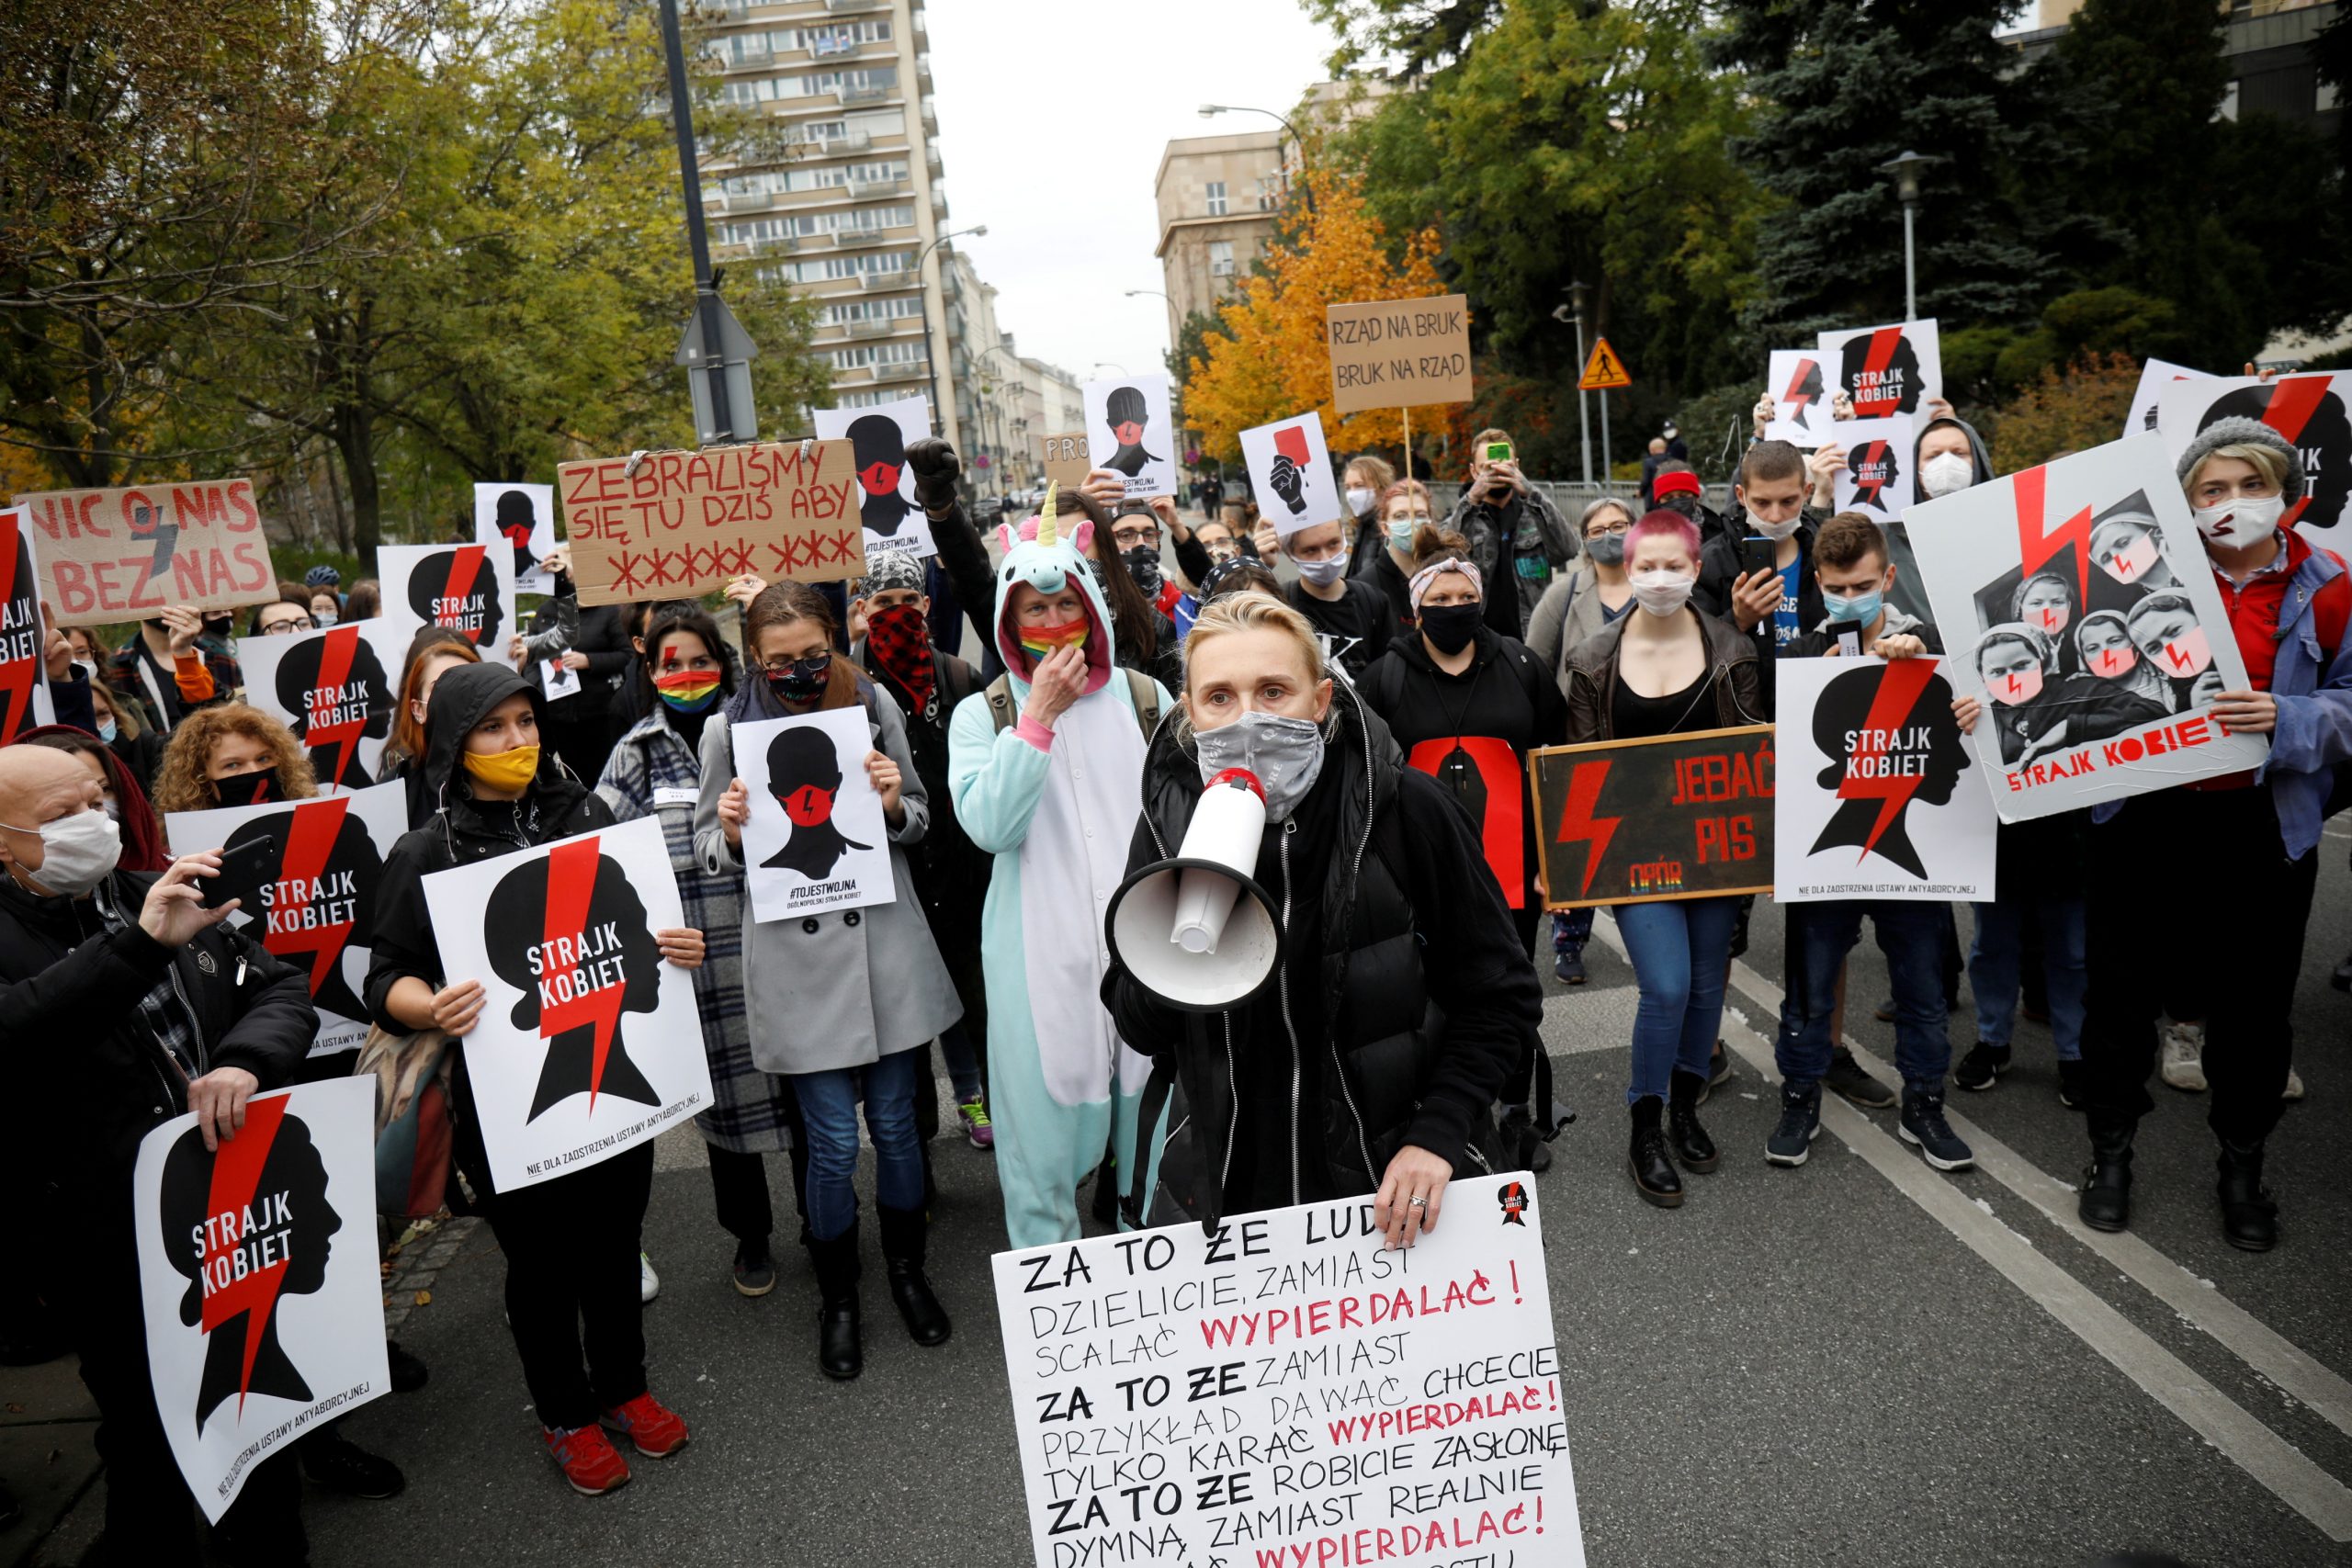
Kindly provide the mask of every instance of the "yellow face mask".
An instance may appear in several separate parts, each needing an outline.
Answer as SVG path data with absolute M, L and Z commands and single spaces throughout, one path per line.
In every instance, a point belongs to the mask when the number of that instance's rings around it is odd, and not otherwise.
M 468 773 L 484 784 L 504 792 L 520 792 L 530 784 L 537 770 L 541 748 L 534 744 L 518 747 L 500 753 L 481 754 L 467 751 L 462 754 L 462 762 Z

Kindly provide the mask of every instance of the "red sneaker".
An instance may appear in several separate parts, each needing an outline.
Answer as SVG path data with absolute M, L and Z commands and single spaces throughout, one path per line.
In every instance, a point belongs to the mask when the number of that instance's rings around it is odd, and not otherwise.
M 599 1426 L 591 1425 L 572 1429 L 543 1428 L 543 1438 L 549 1452 L 574 1490 L 584 1496 L 602 1495 L 627 1483 L 631 1475 L 626 1461 Z
M 667 1457 L 689 1441 L 688 1427 L 680 1416 L 659 1403 L 649 1391 L 602 1415 L 603 1426 L 628 1438 L 640 1454 L 652 1458 Z

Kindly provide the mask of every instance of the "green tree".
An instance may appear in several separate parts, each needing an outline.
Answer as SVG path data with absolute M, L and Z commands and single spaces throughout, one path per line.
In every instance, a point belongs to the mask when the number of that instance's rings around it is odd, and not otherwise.
M 1369 59 L 1396 62 L 1399 74 L 1415 78 L 1459 57 L 1469 42 L 1504 10 L 1508 0 L 1306 0 L 1309 13 L 1334 31 L 1340 41 L 1330 62 L 1334 72 L 1345 71 Z

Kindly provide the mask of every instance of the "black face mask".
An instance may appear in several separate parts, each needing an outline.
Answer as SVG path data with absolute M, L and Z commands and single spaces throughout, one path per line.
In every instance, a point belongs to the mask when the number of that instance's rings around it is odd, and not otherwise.
M 831 654 L 829 650 L 793 662 L 782 668 L 764 672 L 772 690 L 780 700 L 789 704 L 805 705 L 816 702 L 823 695 L 830 679 Z
M 211 781 L 214 791 L 222 807 L 242 807 L 285 800 L 287 796 L 276 769 L 266 769 Z
M 1121 558 L 1129 573 L 1148 598 L 1157 594 L 1163 583 L 1163 572 L 1159 550 L 1148 545 L 1137 545 L 1123 552 Z
M 1449 655 L 1459 652 L 1475 639 L 1483 617 L 1483 606 L 1478 602 L 1465 604 L 1424 607 L 1419 614 L 1420 629 L 1430 644 L 1440 651 Z

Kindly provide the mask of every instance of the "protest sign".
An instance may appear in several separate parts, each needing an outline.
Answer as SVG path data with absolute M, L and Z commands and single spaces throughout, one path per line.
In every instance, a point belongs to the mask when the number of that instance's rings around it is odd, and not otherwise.
M 2267 384 L 2255 378 L 2212 378 L 2168 383 L 2158 394 L 2158 430 L 2176 462 L 2200 431 L 2223 417 L 2256 419 L 2281 435 L 2302 457 L 2305 499 L 2290 506 L 2282 525 L 2298 527 L 2309 540 L 2342 553 L 2352 548 L 2352 516 L 2346 509 L 2352 489 L 2352 373 L 2283 376 Z
M 238 1132 L 208 1153 L 193 1114 L 164 1121 L 143 1137 L 134 1169 L 134 1216 L 149 1372 L 161 1425 L 182 1474 L 208 1518 L 218 1524 L 258 1463 L 309 1434 L 316 1424 L 348 1413 L 388 1391 L 389 1379 L 375 1219 L 373 1079 L 343 1077 L 253 1097 Z
M 136 487 L 26 493 L 12 498 L 39 536 L 36 554 L 43 592 L 60 628 L 157 618 L 167 605 L 183 604 L 216 611 L 266 602 L 275 596 L 276 575 L 250 479 L 164 481 Z
M 1529 757 L 1547 902 L 1550 908 L 1771 891 L 1774 795 L 1773 729 L 1768 725 L 1687 733 L 1653 739 L 1537 749 Z
M 383 619 L 403 649 L 415 631 L 427 626 L 449 627 L 464 634 L 487 661 L 506 663 L 508 641 L 518 626 L 511 553 L 503 548 L 477 545 L 381 546 L 378 553 Z
M 2210 374 L 2152 357 L 2144 362 L 2121 435 L 2128 436 L 2158 430 L 2158 406 L 2161 394 L 2174 381 L 2214 379 Z
M 1239 432 L 1238 440 L 1254 494 L 1259 498 L 1261 520 L 1272 524 L 1284 540 L 1309 526 L 1346 520 L 1347 514 L 1333 476 L 1318 413 L 1311 410 L 1303 415 Z
M 242 904 L 230 919 L 275 955 L 306 973 L 322 1023 L 310 1054 L 321 1056 L 357 1048 L 367 1034 L 371 1015 L 362 999 L 385 861 L 408 826 L 405 784 L 396 781 L 350 792 L 310 799 L 168 814 L 164 824 L 175 855 L 215 849 L 238 850 L 266 839 L 272 849 L 257 867 L 243 860 L 224 867 L 222 891 Z
M 1094 460 L 1087 456 L 1086 431 L 1073 430 L 1059 435 L 1039 436 L 1038 459 L 1046 467 L 1046 483 L 1073 491 L 1086 482 L 1086 476 L 1094 470 Z
M 1944 670 L 1957 690 L 1985 704 L 1973 739 L 2003 820 L 2026 819 L 2259 766 L 2268 750 L 2264 736 L 2223 733 L 2205 714 L 2219 692 L 2249 687 L 2238 646 L 2162 438 L 2141 434 L 1918 504 L 1908 512 L 1909 533 L 1950 657 Z
M 1173 454 L 1178 433 L 1173 429 L 1170 379 L 1164 374 L 1107 378 L 1085 382 L 1081 389 L 1085 424 L 1096 466 L 1123 475 L 1125 500 L 1178 493 Z
M 394 687 L 404 660 L 410 635 L 383 618 L 371 617 L 304 633 L 243 638 L 238 646 L 248 704 L 284 723 L 307 748 L 322 790 L 364 787 L 375 780 L 398 700 Z
M 1823 356 L 1817 350 L 1772 350 L 1769 356 L 1768 394 L 1774 409 L 1763 438 L 1784 441 L 1804 448 L 1815 448 L 1835 438 Z
M 46 629 L 40 601 L 40 585 L 31 532 L 24 525 L 21 509 L 0 509 L 0 746 L 14 740 L 28 728 L 55 722 L 46 675 Z M 93 680 L 104 679 L 102 671 Z
M 1927 400 L 1942 397 L 1939 332 L 1934 318 L 1892 325 L 1821 333 L 1816 341 L 1832 393 L 1842 390 L 1851 399 L 1856 418 L 1868 419 L 1901 414 L 1925 416 Z
M 995 1255 L 992 1265 L 1037 1568 L 1148 1562 L 1265 1568 L 1542 1564 L 1577 1568 L 1585 1562 L 1566 1432 L 1537 1191 L 1532 1178 L 1510 1174 L 1455 1179 L 1444 1189 L 1434 1226 L 1409 1249 L 1388 1250 L 1367 1196 L 1225 1218 L 1212 1233 L 1193 1223 Z
M 1836 511 L 1860 511 L 1883 525 L 1898 523 L 1916 494 L 1914 422 L 1905 416 L 1853 420 L 1837 423 L 1826 440 L 1843 446 L 1845 465 L 1834 474 L 1833 495 Z
M 847 440 L 754 444 L 693 452 L 671 451 L 561 464 L 557 475 L 581 604 L 624 604 L 646 598 L 689 598 L 718 591 L 737 575 L 812 581 L 853 580 L 865 574 L 856 459 Z
M 576 694 L 582 689 L 578 671 L 568 665 L 562 658 L 538 660 L 538 671 L 544 694 L 548 700 L 552 701 Z
M 932 435 L 929 401 L 918 396 L 863 409 L 834 408 L 812 411 L 816 434 L 820 440 L 847 439 L 854 448 L 865 551 L 869 563 L 885 554 L 900 553 L 924 558 L 935 553 L 928 517 L 914 498 L 914 477 L 904 457 L 906 445 Z
M 1473 395 L 1466 297 L 1459 294 L 1419 299 L 1328 304 L 1326 332 L 1336 412 L 1345 414 L 1366 409 L 1411 407 L 1468 401 Z
M 751 818 L 743 831 L 742 852 L 756 921 L 766 921 L 890 902 L 896 896 L 883 805 L 865 771 L 865 757 L 875 750 L 870 723 L 861 707 L 746 723 L 729 729 L 737 773 L 750 794 Z
M 1788 659 L 1775 663 L 1778 761 L 1789 764 L 1788 784 L 1775 792 L 1774 898 L 1781 903 L 1849 898 L 1989 901 L 1995 897 L 1996 816 L 1982 770 L 1952 714 L 1954 694 L 1936 659 L 1838 658 Z
M 501 1191 L 531 1185 L 610 1158 L 711 1105 L 711 1083 L 690 973 L 661 958 L 655 932 L 686 925 L 661 823 L 648 818 L 426 875 L 422 881 L 446 977 L 481 981 L 488 995 L 477 1022 L 461 1042 L 493 1182 Z
M 474 488 L 476 517 L 476 543 L 490 546 L 504 544 L 510 551 L 517 592 L 549 595 L 556 592 L 553 575 L 542 563 L 556 546 L 553 485 L 525 483 L 477 484 Z

